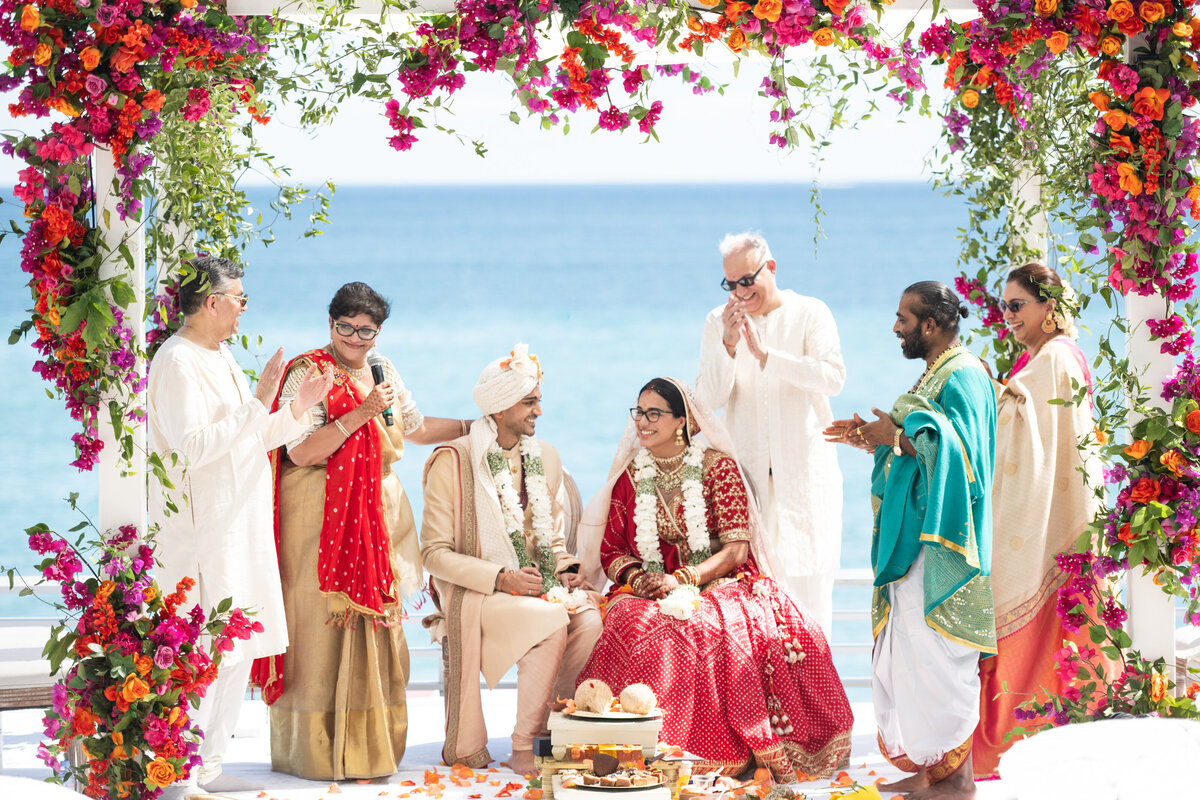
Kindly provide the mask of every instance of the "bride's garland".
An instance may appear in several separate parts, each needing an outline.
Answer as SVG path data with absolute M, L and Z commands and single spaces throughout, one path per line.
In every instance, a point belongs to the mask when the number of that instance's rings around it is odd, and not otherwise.
M 525 489 L 531 509 L 536 552 L 536 559 L 531 559 L 526 546 L 524 531 L 524 511 L 506 459 L 495 441 L 487 450 L 487 463 L 495 485 L 505 522 L 505 528 L 514 548 L 519 566 L 524 567 L 534 563 L 542 574 L 543 594 L 561 585 L 554 573 L 555 562 L 552 547 L 552 533 L 553 525 L 548 486 L 545 475 L 540 445 L 535 437 L 521 436 L 520 449 L 523 466 Z
M 648 448 L 641 448 L 635 460 L 636 503 L 634 512 L 635 544 L 644 569 L 648 572 L 664 572 L 664 559 L 661 548 L 657 517 L 658 513 L 658 500 L 656 488 L 657 466 Z M 684 507 L 684 525 L 688 553 L 687 562 L 690 567 L 696 565 L 711 557 L 707 521 L 702 486 L 704 448 L 693 440 L 684 453 L 681 478 L 681 489 Z M 660 613 L 685 621 L 699 606 L 699 587 L 688 584 L 677 587 L 658 601 Z

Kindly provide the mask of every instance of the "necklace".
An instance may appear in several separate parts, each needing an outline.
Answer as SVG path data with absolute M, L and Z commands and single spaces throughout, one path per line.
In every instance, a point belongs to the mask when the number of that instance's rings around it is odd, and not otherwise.
M 636 551 L 647 571 L 664 571 L 663 559 L 658 528 L 658 504 L 655 486 L 667 493 L 663 474 L 656 468 L 655 459 L 648 449 L 642 448 L 635 457 L 634 470 L 636 497 L 634 513 Z M 671 488 L 682 485 L 684 512 L 684 526 L 691 564 L 699 563 L 710 556 L 707 523 L 702 486 L 704 449 L 694 441 L 684 452 L 682 461 L 673 479 L 676 483 Z
M 681 485 L 682 481 L 683 465 L 682 459 L 680 459 L 680 463 L 676 466 L 669 470 L 659 469 L 655 477 L 655 483 L 665 495 Z
M 355 368 L 348 365 L 338 354 L 335 348 L 330 344 L 328 349 L 334 357 L 339 367 L 347 374 L 363 383 L 369 373 L 369 365 L 364 364 L 362 367 Z
M 523 435 L 519 441 L 524 471 L 524 484 L 533 519 L 534 544 L 537 557 L 535 565 L 543 574 L 543 592 L 559 584 L 553 573 L 554 561 L 552 545 L 553 525 L 548 488 L 540 446 L 536 438 Z M 497 492 L 505 522 L 505 526 L 520 567 L 528 566 L 533 562 L 526 546 L 524 530 L 525 509 L 520 504 L 519 491 L 514 482 L 507 459 L 497 443 L 493 441 L 488 447 L 486 458 Z
M 913 387 L 912 391 L 916 392 L 923 386 L 934 371 L 948 358 L 957 350 L 963 347 L 961 344 L 956 343 L 946 347 L 927 367 Z

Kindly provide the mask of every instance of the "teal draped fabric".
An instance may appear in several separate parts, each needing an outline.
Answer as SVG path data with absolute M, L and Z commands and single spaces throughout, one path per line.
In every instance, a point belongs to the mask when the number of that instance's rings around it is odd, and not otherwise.
M 894 456 L 890 447 L 877 447 L 871 485 L 875 522 L 871 556 L 874 575 L 873 628 L 877 636 L 890 612 L 888 585 L 905 577 L 923 546 L 926 554 L 924 584 L 926 622 L 942 635 L 988 654 L 995 652 L 994 615 L 989 577 L 991 556 L 991 487 L 994 462 L 996 403 L 991 382 L 979 361 L 960 348 L 938 365 L 925 383 L 897 400 L 891 415 L 917 451 L 917 456 Z

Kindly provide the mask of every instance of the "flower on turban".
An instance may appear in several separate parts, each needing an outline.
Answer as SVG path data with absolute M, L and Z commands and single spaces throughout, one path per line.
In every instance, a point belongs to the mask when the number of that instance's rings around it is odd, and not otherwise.
M 519 342 L 507 357 L 492 361 L 481 373 L 472 393 L 473 398 L 483 415 L 487 416 L 509 409 L 533 391 L 542 382 L 542 372 L 537 356 L 529 354 L 527 345 Z

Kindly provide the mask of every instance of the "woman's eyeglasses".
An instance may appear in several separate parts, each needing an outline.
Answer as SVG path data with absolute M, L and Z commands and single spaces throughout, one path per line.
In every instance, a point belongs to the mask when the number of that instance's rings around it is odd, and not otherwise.
M 367 327 L 357 327 L 345 322 L 336 322 L 333 327 L 337 333 L 342 336 L 349 337 L 357 335 L 359 339 L 366 341 L 373 340 L 379 332 L 378 329 Z
M 721 282 L 722 288 L 727 292 L 732 292 L 738 287 L 748 288 L 754 285 L 759 274 L 766 267 L 765 263 L 751 275 L 732 281 L 723 278 Z
M 661 409 L 653 408 L 643 410 L 641 407 L 634 407 L 629 409 L 631 417 L 635 421 L 640 421 L 643 417 L 652 423 L 656 423 L 665 414 L 670 414 L 670 412 Z
M 1015 314 L 1019 313 L 1022 308 L 1032 302 L 1035 302 L 1032 300 L 1023 300 L 1019 299 L 1008 301 L 1002 299 L 998 302 L 998 306 L 1002 313 L 1008 311 L 1010 311 Z
M 244 308 L 248 305 L 249 296 L 245 294 L 234 294 L 226 292 L 213 292 L 212 294 L 220 295 L 230 297 L 239 303 L 242 308 Z

